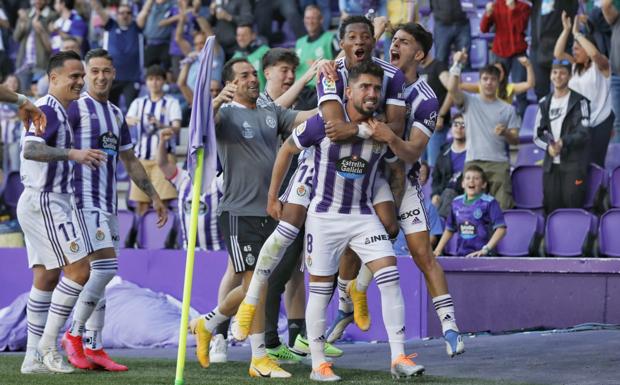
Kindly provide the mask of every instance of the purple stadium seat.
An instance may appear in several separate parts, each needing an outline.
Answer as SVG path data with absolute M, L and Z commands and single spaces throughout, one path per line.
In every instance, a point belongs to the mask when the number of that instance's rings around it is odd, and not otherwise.
M 512 173 L 512 186 L 513 198 L 515 202 L 515 208 L 526 209 L 538 209 L 543 207 L 543 191 L 542 182 L 543 174 L 542 167 L 538 166 L 528 166 L 524 165 L 516 167 Z
M 532 143 L 535 129 L 536 117 L 538 106 L 537 104 L 529 104 L 526 109 L 523 116 L 522 125 L 519 131 L 519 135 L 520 143 Z
M 518 151 L 517 158 L 515 166 L 530 165 L 542 165 L 543 160 L 546 152 L 534 144 L 521 144 Z
M 507 231 L 506 236 L 497 244 L 497 251 L 499 255 L 515 257 L 528 256 L 533 256 L 537 255 L 538 245 L 544 230 L 544 219 L 542 215 L 533 212 L 529 210 L 517 210 L 508 210 L 504 211 L 504 217 L 507 227 Z
M 125 247 L 125 243 L 128 236 L 131 230 L 136 224 L 136 218 L 133 212 L 126 210 L 118 210 L 118 216 L 120 244 L 121 248 Z
M 477 69 L 484 67 L 488 64 L 488 44 L 487 40 L 481 39 L 472 39 L 469 58 L 471 67 Z
M 605 185 L 605 170 L 599 166 L 595 164 L 591 163 L 589 166 L 586 196 L 584 208 L 589 209 L 593 207 L 596 196 L 600 188 Z
M 608 150 L 606 155 L 605 164 L 605 169 L 610 172 L 620 166 L 620 143 L 609 143 Z
M 559 257 L 573 257 L 590 256 L 592 240 L 597 228 L 597 218 L 592 214 L 582 209 L 558 209 L 548 216 L 546 225 L 545 246 L 545 250 L 547 255 Z
M 612 170 L 609 185 L 609 192 L 610 196 L 611 206 L 616 208 L 620 208 L 620 166 Z
M 24 187 L 21 181 L 20 175 L 19 171 L 13 171 L 8 173 L 5 179 L 4 189 L 3 194 L 3 198 L 6 205 L 10 207 L 13 212 L 15 210 L 20 196 L 24 189 Z
M 138 244 L 140 248 L 149 249 L 161 249 L 165 248 L 170 232 L 176 226 L 174 213 L 170 211 L 168 213 L 168 222 L 161 228 L 157 228 L 157 214 L 154 210 L 150 210 L 145 213 L 145 215 L 138 219 Z
M 463 72 L 461 75 L 461 81 L 465 83 L 478 83 L 479 81 L 479 72 Z
M 599 230 L 599 253 L 601 256 L 614 257 L 620 257 L 620 238 L 618 235 L 618 229 L 620 229 L 620 209 L 611 209 L 601 216 Z

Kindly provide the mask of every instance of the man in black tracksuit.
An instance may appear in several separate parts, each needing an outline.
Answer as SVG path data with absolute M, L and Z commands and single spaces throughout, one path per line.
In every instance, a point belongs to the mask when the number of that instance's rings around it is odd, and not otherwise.
M 543 164 L 543 206 L 547 215 L 559 208 L 582 208 L 584 204 L 587 186 L 587 176 L 590 153 L 589 119 L 590 115 L 589 101 L 582 95 L 567 88 L 571 75 L 570 63 L 565 60 L 558 61 L 554 60 L 550 77 L 555 89 L 552 93 L 540 100 L 536 123 L 536 135 L 533 142 L 546 152 Z

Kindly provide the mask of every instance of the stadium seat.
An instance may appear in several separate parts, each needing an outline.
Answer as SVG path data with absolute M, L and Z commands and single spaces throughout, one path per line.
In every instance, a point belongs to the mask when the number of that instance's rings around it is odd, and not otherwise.
M 599 228 L 599 253 L 601 256 L 612 257 L 620 257 L 620 238 L 618 235 L 618 229 L 620 229 L 620 209 L 611 209 L 601 216 Z
M 138 219 L 138 244 L 140 248 L 147 249 L 162 249 L 166 248 L 170 241 L 171 230 L 176 227 L 176 217 L 173 212 L 169 211 L 168 214 L 168 220 L 162 228 L 157 228 L 157 213 L 153 210 L 148 210 L 142 217 Z
M 593 163 L 590 163 L 588 171 L 588 176 L 586 196 L 584 208 L 590 209 L 594 206 L 594 202 L 596 198 L 601 187 L 605 186 L 606 179 L 605 178 L 605 170 L 599 166 Z
M 516 210 L 508 210 L 504 211 L 504 219 L 507 226 L 507 233 L 497 245 L 497 253 L 502 256 L 518 257 L 525 256 L 536 256 L 538 253 L 538 247 L 544 231 L 544 219 L 542 215 L 526 210 L 514 209 Z
M 483 39 L 472 39 L 469 58 L 471 67 L 475 69 L 480 69 L 488 64 L 488 42 Z
M 620 166 L 620 143 L 609 143 L 608 150 L 606 155 L 605 164 L 605 168 L 609 173 Z
M 535 132 L 536 115 L 538 107 L 538 104 L 529 104 L 526 109 L 523 116 L 522 125 L 519 131 L 519 135 L 520 143 L 532 143 Z
M 565 257 L 572 257 L 591 256 L 591 248 L 597 227 L 597 218 L 592 214 L 582 209 L 558 209 L 551 213 L 547 219 L 545 235 L 545 251 L 548 256 Z
M 4 202 L 10 209 L 12 215 L 16 215 L 16 207 L 20 196 L 24 189 L 21 179 L 19 171 L 12 171 L 7 174 L 5 178 L 4 186 L 4 190 L 2 194 Z
M 515 208 L 526 209 L 539 209 L 543 207 L 543 184 L 542 186 L 543 175 L 542 166 L 531 166 L 523 165 L 515 168 L 512 174 L 512 186 L 513 198 L 515 202 Z
M 136 218 L 133 212 L 126 210 L 118 210 L 119 235 L 119 239 L 120 247 L 124 248 L 128 236 L 130 232 L 136 225 Z
M 479 72 L 463 72 L 461 75 L 461 81 L 464 83 L 478 83 L 479 81 Z
M 612 171 L 609 183 L 609 190 L 611 206 L 615 208 L 620 208 L 620 166 Z
M 517 154 L 517 158 L 515 166 L 529 165 L 530 166 L 536 165 L 541 166 L 546 152 L 534 144 L 521 144 Z

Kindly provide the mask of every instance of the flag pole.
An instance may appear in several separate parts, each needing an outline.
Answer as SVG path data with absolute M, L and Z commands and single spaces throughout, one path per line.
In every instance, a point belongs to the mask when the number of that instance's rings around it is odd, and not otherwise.
M 182 306 L 181 321 L 179 331 L 179 340 L 175 381 L 175 385 L 184 385 L 184 380 L 183 375 L 186 357 L 187 331 L 192 287 L 196 240 L 197 236 L 197 225 L 201 191 L 204 162 L 204 149 L 200 147 L 197 151 L 197 163 L 193 179 L 191 212 L 186 261 Z

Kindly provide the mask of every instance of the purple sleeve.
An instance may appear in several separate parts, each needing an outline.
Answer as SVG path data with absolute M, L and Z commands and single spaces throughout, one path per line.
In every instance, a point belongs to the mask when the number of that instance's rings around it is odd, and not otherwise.
M 71 26 L 69 32 L 70 35 L 85 39 L 87 38 L 88 29 L 88 25 L 81 19 L 76 19 L 72 21 Z
M 342 77 L 338 71 L 338 78 L 335 82 L 327 78 L 320 74 L 319 79 L 316 85 L 318 98 L 318 106 L 325 101 L 332 100 L 336 100 L 342 104 L 344 97 L 344 83 Z
M 293 138 L 298 148 L 302 149 L 310 147 L 320 142 L 325 136 L 325 127 L 322 118 L 317 114 L 307 120 L 298 126 L 297 126 L 292 135 Z
M 496 229 L 500 227 L 506 227 L 502 211 L 497 200 L 493 199 L 489 204 L 489 210 L 488 208 L 490 220 L 493 226 L 493 229 Z
M 412 126 L 418 128 L 423 132 L 430 138 L 434 131 L 437 117 L 437 113 L 439 108 L 439 104 L 437 98 L 433 97 L 422 101 L 417 107 L 413 117 Z
M 131 135 L 127 124 L 124 118 L 123 119 L 121 115 L 122 121 L 122 123 L 120 129 L 120 149 L 121 151 L 132 148 L 133 146 Z
M 397 70 L 394 75 L 390 80 L 387 87 L 386 94 L 385 98 L 386 104 L 390 104 L 405 107 L 404 92 L 405 84 L 406 84 L 404 75 L 401 70 Z

